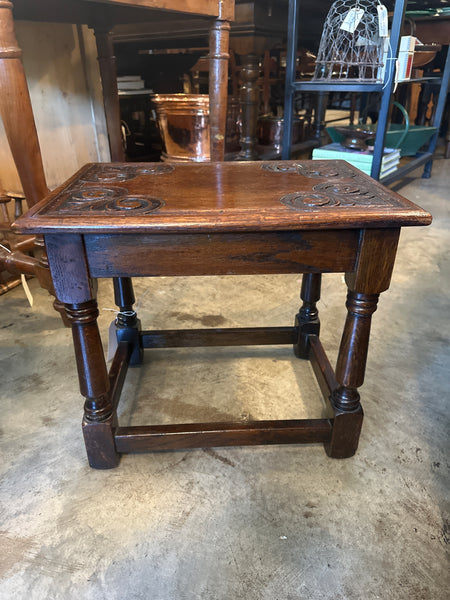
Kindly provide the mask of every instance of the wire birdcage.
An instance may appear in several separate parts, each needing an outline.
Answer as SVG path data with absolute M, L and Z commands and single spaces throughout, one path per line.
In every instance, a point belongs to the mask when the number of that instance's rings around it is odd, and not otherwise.
M 332 4 L 327 17 L 324 26 L 316 62 L 314 79 L 327 80 L 336 79 L 354 81 L 370 81 L 375 82 L 382 81 L 383 58 L 385 38 L 380 36 L 378 10 L 379 0 L 338 0 Z

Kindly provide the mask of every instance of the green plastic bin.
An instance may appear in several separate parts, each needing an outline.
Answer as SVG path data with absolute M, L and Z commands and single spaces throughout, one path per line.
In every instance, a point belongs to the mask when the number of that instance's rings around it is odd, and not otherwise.
M 390 123 L 386 132 L 385 141 L 385 147 L 390 148 L 398 148 L 401 152 L 401 156 L 415 156 L 420 149 L 432 136 L 438 130 L 435 127 L 410 125 L 408 113 L 403 106 L 396 102 L 392 103 L 402 112 L 405 122 L 404 124 L 396 124 Z M 343 142 L 344 136 L 336 131 L 331 125 L 325 129 L 333 142 Z M 373 129 L 375 135 L 377 124 L 365 124 L 364 128 Z M 374 139 L 368 140 L 369 146 Z

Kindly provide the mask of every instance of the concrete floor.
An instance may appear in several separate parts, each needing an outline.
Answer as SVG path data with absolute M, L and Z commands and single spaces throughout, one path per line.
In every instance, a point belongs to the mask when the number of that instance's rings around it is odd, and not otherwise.
M 361 396 L 366 415 L 357 456 L 343 461 L 328 459 L 320 445 L 226 448 L 124 456 L 118 469 L 97 472 L 88 468 L 80 429 L 82 402 L 78 392 L 70 332 L 62 327 L 47 295 L 31 280 L 35 303 L 30 309 L 20 287 L 0 298 L 1 425 L 0 598 L 36 600 L 106 599 L 201 600 L 447 600 L 449 592 L 449 457 L 447 412 L 450 364 L 450 268 L 450 161 L 437 160 L 431 180 L 415 179 L 401 193 L 434 213 L 432 227 L 404 229 L 391 289 L 383 295 L 374 320 L 367 372 Z M 122 424 L 217 419 L 316 417 L 322 413 L 318 390 L 307 365 L 294 359 L 289 348 L 244 348 L 154 352 L 144 368 L 131 371 L 120 408 Z M 229 326 L 290 324 L 298 307 L 299 276 L 260 276 L 244 278 L 184 278 L 135 281 L 143 327 Z M 334 363 L 345 314 L 345 288 L 341 275 L 325 276 L 321 311 L 323 343 Z M 110 282 L 102 281 L 99 294 L 100 308 L 113 308 Z M 105 333 L 113 314 L 102 309 L 100 323 Z

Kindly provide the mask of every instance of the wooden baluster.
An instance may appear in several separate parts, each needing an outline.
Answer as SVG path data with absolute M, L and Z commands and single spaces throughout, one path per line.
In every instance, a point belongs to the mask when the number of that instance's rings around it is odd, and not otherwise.
M 309 352 L 310 348 L 309 341 L 309 335 L 313 334 L 318 336 L 320 331 L 320 324 L 316 302 L 320 300 L 321 284 L 321 273 L 309 273 L 303 275 L 301 291 L 301 297 L 303 304 L 295 319 L 295 325 L 298 329 L 298 337 L 297 342 L 294 346 L 294 352 L 297 357 L 306 359 L 309 358 Z
M 97 325 L 98 310 L 96 300 L 92 300 L 79 304 L 65 304 L 67 317 L 72 326 L 72 332 L 81 394 L 85 397 L 84 414 L 82 426 L 90 466 L 98 469 L 116 467 L 119 461 L 119 456 L 116 452 L 114 443 L 113 428 L 116 424 L 116 416 L 108 394 L 109 388 L 109 381 L 100 337 Z
M 399 230 L 373 230 L 361 231 L 359 260 L 354 272 L 345 274 L 348 291 L 346 307 L 348 311 L 343 333 L 336 368 L 336 379 L 338 386 L 333 392 L 330 401 L 333 411 L 333 428 L 331 442 L 325 446 L 327 453 L 333 458 L 346 458 L 352 456 L 356 451 L 363 419 L 363 414 L 358 389 L 364 381 L 372 314 L 376 311 L 379 294 L 389 288 L 399 235 Z
M 114 278 L 114 287 L 115 303 L 119 308 L 119 312 L 116 319 L 116 330 L 118 342 L 125 341 L 131 343 L 133 348 L 129 362 L 130 366 L 141 364 L 143 360 L 143 351 L 140 333 L 141 328 L 141 324 L 133 307 L 135 300 L 131 278 Z
M 113 429 L 116 425 L 116 412 L 111 402 L 109 391 L 110 386 L 102 344 L 97 324 L 98 310 L 87 264 L 82 236 L 76 234 L 58 235 L 45 236 L 49 262 L 55 284 L 56 296 L 64 305 L 68 320 L 72 328 L 80 390 L 85 399 L 83 425 L 83 432 L 90 465 L 95 468 L 112 468 L 118 464 L 119 457 L 115 449 Z
M 210 155 L 212 161 L 224 161 L 225 145 L 226 117 L 227 113 L 229 42 L 230 23 L 226 20 L 218 19 L 214 23 L 210 30 L 209 43 L 210 52 L 209 53 L 210 64 L 209 73 L 209 93 L 210 107 L 209 112 L 210 134 Z
M 240 99 L 242 120 L 241 149 L 238 156 L 238 160 L 255 160 L 257 157 L 256 144 L 257 146 L 257 127 L 259 96 L 259 89 L 257 83 L 259 75 L 259 68 L 258 59 L 255 54 L 248 54 L 242 58 Z
M 327 451 L 333 458 L 346 458 L 353 455 L 356 451 L 363 420 L 363 412 L 360 402 L 360 395 L 357 389 L 363 384 L 367 357 L 371 320 L 372 314 L 376 311 L 379 294 L 370 295 L 357 293 L 349 291 L 346 304 L 348 312 L 338 358 L 336 370 L 336 379 L 339 387 L 332 394 L 331 401 L 334 411 L 334 419 L 332 441 Z

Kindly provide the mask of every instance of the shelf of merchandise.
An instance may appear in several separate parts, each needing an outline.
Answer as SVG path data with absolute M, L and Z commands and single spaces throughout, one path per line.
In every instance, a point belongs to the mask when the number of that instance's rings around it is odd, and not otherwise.
M 384 83 L 360 82 L 351 82 L 337 80 L 329 81 L 295 81 L 295 62 L 297 51 L 300 0 L 289 0 L 288 30 L 286 68 L 285 101 L 284 109 L 285 121 L 282 155 L 282 159 L 287 159 L 291 156 L 292 136 L 292 122 L 295 93 L 300 91 L 324 93 L 329 92 L 381 92 L 381 99 L 374 148 L 374 156 L 372 165 L 371 176 L 378 180 L 379 178 L 383 153 L 385 136 L 388 125 L 389 110 L 395 83 L 395 68 L 387 68 Z M 432 125 L 437 128 L 437 133 L 432 136 L 425 153 L 414 159 L 391 175 L 382 181 L 386 184 L 391 183 L 403 177 L 425 163 L 423 177 L 431 177 L 432 158 L 437 144 L 438 134 L 444 111 L 450 76 L 450 51 L 447 51 L 447 57 L 442 77 L 430 77 L 414 79 L 408 82 L 430 81 L 435 79 L 441 83 L 441 87 Z M 392 18 L 390 42 L 393 56 L 398 56 L 401 30 L 406 8 L 406 0 L 396 0 Z

